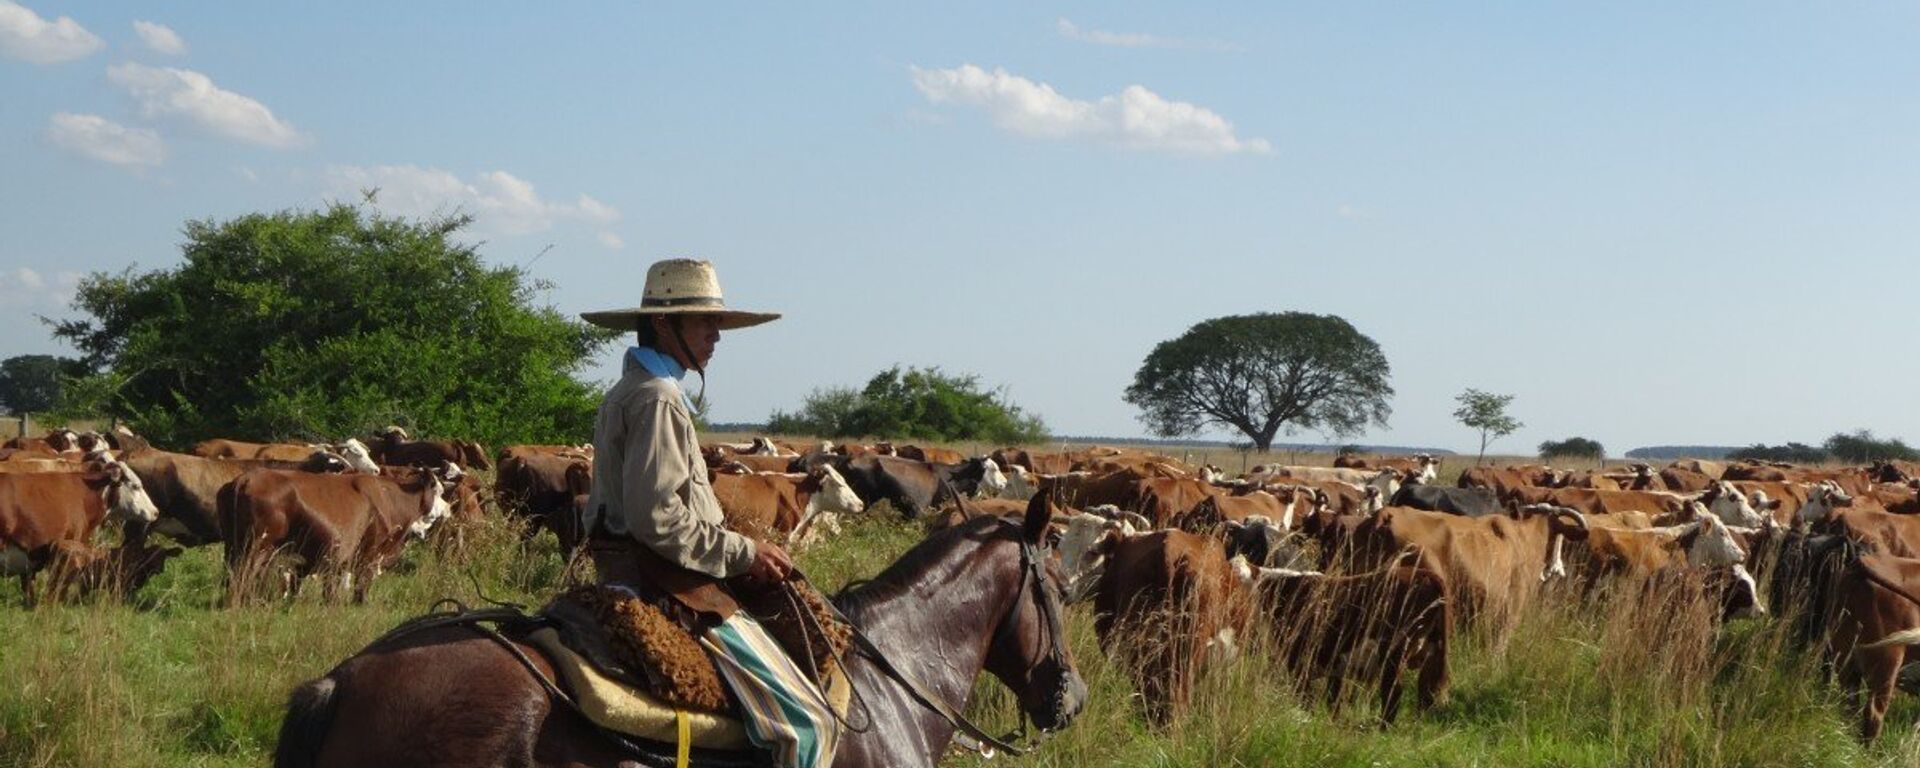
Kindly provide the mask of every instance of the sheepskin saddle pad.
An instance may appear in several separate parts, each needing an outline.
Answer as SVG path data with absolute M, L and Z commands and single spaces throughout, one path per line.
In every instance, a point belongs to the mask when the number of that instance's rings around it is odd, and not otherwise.
M 675 710 L 725 716 L 737 715 L 738 708 L 713 662 L 693 635 L 658 606 L 624 589 L 601 585 L 578 587 L 558 597 L 541 612 L 559 628 L 552 641 L 563 647 L 601 679 L 660 703 L 670 715 Z M 809 587 L 768 591 L 740 599 L 742 610 L 753 616 L 811 679 L 822 688 L 840 672 L 837 661 L 850 644 L 851 630 L 836 620 L 825 600 Z

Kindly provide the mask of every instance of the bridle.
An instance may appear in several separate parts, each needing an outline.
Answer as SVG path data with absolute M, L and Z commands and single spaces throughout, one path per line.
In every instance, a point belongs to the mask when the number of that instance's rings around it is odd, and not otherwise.
M 882 674 L 900 684 L 916 702 L 942 717 L 960 733 L 986 747 L 1016 755 L 1032 753 L 1042 741 L 1037 739 L 1026 746 L 1015 745 L 1011 740 L 1027 738 L 1026 719 L 1023 711 L 1021 730 L 1003 737 L 994 737 L 932 692 L 910 672 L 892 663 L 855 623 L 841 615 L 840 620 L 850 628 L 855 649 L 870 659 Z M 1015 528 L 1021 556 L 1021 581 L 1013 604 L 1002 619 L 993 639 L 996 647 L 1009 632 L 1016 631 L 1022 607 L 1030 590 L 1040 606 L 1043 638 L 1048 648 L 1045 659 L 1063 670 L 1071 669 L 1067 659 L 1058 605 L 1045 594 L 1045 556 L 1040 547 L 1026 540 L 1018 524 L 1001 518 L 1001 525 Z M 1027 666 L 1028 673 L 1040 665 L 1038 660 Z M 795 570 L 796 578 L 805 578 Z

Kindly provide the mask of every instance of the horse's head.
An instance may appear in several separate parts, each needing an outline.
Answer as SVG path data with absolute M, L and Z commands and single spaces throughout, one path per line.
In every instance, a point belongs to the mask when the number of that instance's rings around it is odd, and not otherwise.
M 1032 499 L 1018 533 L 1019 556 L 1018 593 L 994 633 L 985 668 L 1018 694 L 1023 712 L 1039 728 L 1050 731 L 1064 728 L 1083 709 L 1089 690 L 1075 668 L 1067 643 L 1064 601 L 1067 583 L 1050 540 L 1052 509 L 1045 493 Z

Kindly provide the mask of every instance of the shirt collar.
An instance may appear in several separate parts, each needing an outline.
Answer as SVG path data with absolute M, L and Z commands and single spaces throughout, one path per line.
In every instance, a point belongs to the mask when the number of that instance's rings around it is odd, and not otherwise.
M 678 380 L 684 377 L 686 370 L 677 360 L 651 347 L 637 346 L 629 348 L 629 353 L 637 363 L 657 377 L 668 378 Z
M 673 380 L 689 413 L 698 413 L 694 401 L 678 385 L 678 381 L 686 375 L 686 368 L 673 358 L 651 347 L 637 346 L 629 348 L 627 369 L 637 364 L 655 377 Z

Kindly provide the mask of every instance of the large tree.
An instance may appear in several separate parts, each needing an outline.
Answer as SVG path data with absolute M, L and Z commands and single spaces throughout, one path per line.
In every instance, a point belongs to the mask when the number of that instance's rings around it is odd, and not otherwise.
M 0 406 L 14 413 L 41 413 L 52 409 L 60 404 L 64 378 L 85 373 L 79 361 L 50 355 L 17 355 L 0 362 Z
M 1179 337 L 1159 343 L 1145 359 L 1123 399 L 1142 409 L 1141 420 L 1156 434 L 1165 438 L 1193 434 L 1210 425 L 1232 427 L 1249 437 L 1257 451 L 1268 451 L 1279 430 L 1313 429 L 1337 436 L 1359 434 L 1369 423 L 1385 426 L 1391 412 L 1388 362 L 1377 344 L 1337 316 L 1290 312 L 1219 317 L 1196 324 Z
M 75 388 L 97 399 L 92 408 L 129 419 L 155 440 L 176 445 L 212 435 L 256 439 L 332 439 L 395 423 L 426 433 L 493 441 L 577 442 L 590 433 L 598 392 L 571 376 L 611 336 L 532 303 L 534 287 L 519 269 L 488 266 L 473 248 L 455 240 L 467 217 L 416 220 L 386 217 L 355 206 L 335 205 L 319 211 L 290 211 L 187 223 L 180 265 L 148 272 L 95 273 L 82 281 L 73 304 L 87 317 L 58 324 L 56 334 L 74 344 L 101 375 Z

